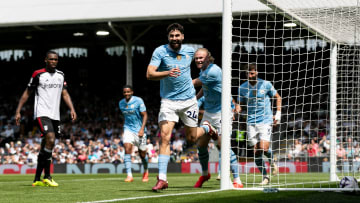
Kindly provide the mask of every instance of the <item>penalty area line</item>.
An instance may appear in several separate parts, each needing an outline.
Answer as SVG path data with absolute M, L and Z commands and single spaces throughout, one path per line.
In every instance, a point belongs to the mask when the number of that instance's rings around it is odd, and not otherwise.
M 195 192 L 183 193 L 173 194 L 155 195 L 149 196 L 135 197 L 123 198 L 119 199 L 101 200 L 97 201 L 81 202 L 82 203 L 98 203 L 111 202 L 120 201 L 135 200 L 140 199 L 157 198 L 162 197 L 177 196 L 188 195 L 199 194 L 210 193 L 222 191 L 223 190 L 218 189 L 218 190 L 205 191 L 201 192 Z

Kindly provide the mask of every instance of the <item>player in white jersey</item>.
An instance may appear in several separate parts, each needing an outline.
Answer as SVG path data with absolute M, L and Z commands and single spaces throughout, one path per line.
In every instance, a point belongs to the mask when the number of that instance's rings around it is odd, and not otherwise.
M 55 187 L 59 185 L 53 180 L 50 174 L 50 168 L 52 157 L 52 152 L 55 141 L 55 136 L 60 134 L 60 105 L 61 95 L 71 112 L 71 118 L 74 122 L 77 116 L 67 89 L 67 85 L 65 81 L 63 72 L 56 69 L 58 62 L 58 54 L 53 51 L 48 51 L 45 58 L 46 67 L 42 69 L 38 70 L 33 73 L 27 88 L 25 90 L 21 97 L 16 110 L 15 120 L 17 125 L 20 125 L 21 115 L 21 110 L 31 94 L 35 91 L 34 112 L 34 117 L 37 121 L 37 123 L 42 134 L 41 148 L 38 157 L 38 161 L 35 178 L 32 186 L 50 186 Z M 44 177 L 42 181 L 40 179 L 43 169 L 44 171 Z
M 123 88 L 123 92 L 124 98 L 119 103 L 119 107 L 123 115 L 125 120 L 124 125 L 123 137 L 123 141 L 125 149 L 125 156 L 124 160 L 127 173 L 127 177 L 124 182 L 133 182 L 133 178 L 131 170 L 131 156 L 132 150 L 134 145 L 138 147 L 139 153 L 144 167 L 144 171 L 142 181 L 144 182 L 148 182 L 148 158 L 146 154 L 146 142 L 147 138 L 145 132 L 145 128 L 148 117 L 145 104 L 141 98 L 133 95 L 133 88 L 129 85 L 125 85 Z
M 205 111 L 201 123 L 208 121 L 217 129 L 219 133 L 219 137 L 217 146 L 220 151 L 221 131 L 221 103 L 222 81 L 222 73 L 221 68 L 214 64 L 214 59 L 209 51 L 205 48 L 199 48 L 195 53 L 194 60 L 196 65 L 200 70 L 200 76 L 192 81 L 194 85 L 203 87 L 197 95 L 198 99 L 204 95 L 204 109 Z M 198 148 L 199 154 L 199 158 L 202 169 L 202 174 L 194 186 L 196 188 L 202 187 L 204 182 L 210 179 L 211 175 L 208 171 L 208 159 L 209 159 L 207 147 L 201 147 L 200 148 L 200 144 Z M 243 186 L 240 179 L 238 169 L 238 163 L 237 158 L 234 152 L 230 149 L 231 155 L 230 153 L 231 170 L 233 174 L 234 179 L 233 184 L 234 188 L 242 188 Z M 201 146 L 207 145 L 209 143 L 203 143 Z M 221 153 L 219 153 L 219 157 L 221 157 Z M 234 115 L 228 115 L 232 117 Z
M 209 122 L 205 122 L 203 126 L 197 128 L 198 122 L 198 107 L 195 95 L 195 89 L 192 83 L 191 72 L 190 67 L 194 53 L 193 48 L 182 44 L 184 37 L 184 30 L 183 26 L 177 23 L 172 23 L 167 29 L 169 43 L 158 47 L 154 51 L 149 65 L 147 69 L 147 79 L 152 80 L 160 80 L 160 88 L 161 104 L 158 121 L 160 126 L 161 138 L 160 152 L 158 164 L 159 164 L 159 172 L 158 181 L 152 189 L 154 191 L 159 191 L 168 187 L 167 178 L 167 167 L 170 157 L 170 140 L 172 131 L 176 123 L 180 118 L 185 125 L 186 138 L 188 142 L 195 142 L 200 139 L 210 140 L 210 136 L 217 139 L 217 130 L 211 126 Z M 206 134 L 209 136 L 202 136 Z
M 258 78 L 257 66 L 254 64 L 248 64 L 245 68 L 247 72 L 248 81 L 244 82 L 239 88 L 239 98 L 240 106 L 237 106 L 236 112 L 241 113 L 241 105 L 246 105 L 247 111 L 247 126 L 248 144 L 250 147 L 254 147 L 255 158 L 255 162 L 259 170 L 263 176 L 263 180 L 259 185 L 269 185 L 270 179 L 267 173 L 263 157 L 263 155 L 267 157 L 273 169 L 273 175 L 276 175 L 278 170 L 276 164 L 274 163 L 270 146 L 272 131 L 272 127 L 280 123 L 281 117 L 281 98 L 271 83 L 271 82 Z M 273 96 L 276 100 L 276 108 L 277 110 L 274 116 L 272 112 L 272 106 L 270 100 Z

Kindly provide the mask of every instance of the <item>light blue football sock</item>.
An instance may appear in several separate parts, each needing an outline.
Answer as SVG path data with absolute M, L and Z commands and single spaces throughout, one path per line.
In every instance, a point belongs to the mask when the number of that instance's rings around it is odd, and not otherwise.
M 222 175 L 221 174 L 221 150 L 219 150 L 219 155 L 218 168 L 218 176 Z
M 208 135 L 210 128 L 209 130 L 209 126 L 207 125 L 203 125 L 199 126 L 202 127 L 204 130 L 206 135 L 207 133 Z
M 125 154 L 124 163 L 125 161 L 125 166 L 127 174 L 127 176 L 132 176 L 131 167 L 131 155 L 129 154 Z
M 161 154 L 160 153 L 158 161 L 159 173 L 159 179 L 166 181 L 167 168 L 169 160 L 170 160 L 170 156 L 169 155 L 165 155 Z
M 233 176 L 234 179 L 239 177 L 239 174 L 238 163 L 236 155 L 233 151 L 234 150 L 230 150 L 230 166 Z

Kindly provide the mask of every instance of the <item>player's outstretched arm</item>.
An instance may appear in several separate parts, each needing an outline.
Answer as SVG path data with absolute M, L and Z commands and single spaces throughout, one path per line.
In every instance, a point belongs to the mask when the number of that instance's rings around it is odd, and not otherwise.
M 168 71 L 162 71 L 160 72 L 156 71 L 158 67 L 151 65 L 149 65 L 147 69 L 147 71 L 146 76 L 148 80 L 160 80 L 166 77 L 177 77 L 179 76 L 181 72 L 179 68 L 177 67 L 172 69 Z
M 73 104 L 71 100 L 71 98 L 67 90 L 65 89 L 62 90 L 62 95 L 65 102 L 69 108 L 71 112 L 71 117 L 72 121 L 75 121 L 77 119 L 77 115 L 74 108 Z
M 28 88 L 26 88 L 21 97 L 18 104 L 16 111 L 15 117 L 16 125 L 20 125 L 21 113 L 20 113 L 23 106 L 26 102 L 31 94 L 32 90 L 31 92 Z

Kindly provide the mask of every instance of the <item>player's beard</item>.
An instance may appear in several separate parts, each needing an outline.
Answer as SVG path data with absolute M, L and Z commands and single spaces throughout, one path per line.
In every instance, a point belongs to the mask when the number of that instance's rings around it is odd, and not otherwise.
M 250 77 L 248 78 L 249 82 L 256 82 L 257 80 L 257 76 L 252 76 L 254 77 Z
M 182 44 L 182 40 L 171 40 L 173 41 L 169 41 L 171 42 L 169 43 L 171 48 L 175 51 L 176 51 L 180 50 Z

